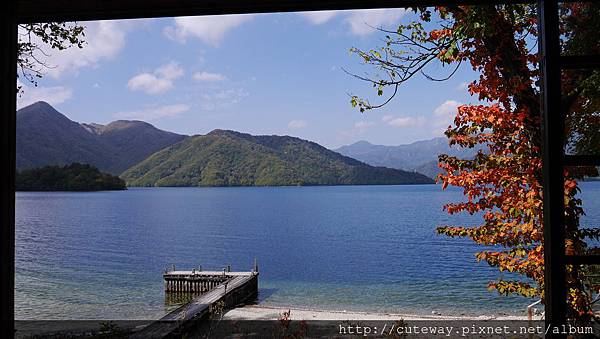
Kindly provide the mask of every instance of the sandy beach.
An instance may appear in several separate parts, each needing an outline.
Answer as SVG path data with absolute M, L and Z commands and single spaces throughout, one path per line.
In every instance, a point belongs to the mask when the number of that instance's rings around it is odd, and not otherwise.
M 229 310 L 225 315 L 223 319 L 232 320 L 277 320 L 283 312 L 291 310 L 291 320 L 335 320 L 339 321 L 348 320 L 397 320 L 401 319 L 406 320 L 527 320 L 527 316 L 495 315 L 467 316 L 457 316 L 440 314 L 424 315 L 411 314 L 389 313 L 380 313 L 349 311 L 341 310 L 318 310 L 255 305 L 250 305 Z M 534 316 L 535 321 L 541 318 L 539 316 Z

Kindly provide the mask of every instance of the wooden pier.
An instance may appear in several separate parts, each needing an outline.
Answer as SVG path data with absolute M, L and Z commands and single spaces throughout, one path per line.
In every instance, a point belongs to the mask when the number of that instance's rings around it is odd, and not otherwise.
M 189 271 L 181 271 L 175 270 L 165 271 L 163 275 L 166 294 L 176 293 L 200 293 L 192 301 L 179 307 L 135 334 L 132 338 L 163 338 L 180 337 L 185 333 L 202 331 L 207 328 L 215 312 L 221 312 L 255 299 L 258 294 L 258 268 L 255 262 L 253 270 L 245 272 L 232 272 L 229 266 L 222 271 L 204 271 L 197 269 Z
M 221 284 L 225 283 L 235 277 L 251 275 L 255 272 L 233 272 L 225 270 L 223 271 L 200 271 L 195 269 L 190 271 L 168 271 L 163 274 L 166 293 L 174 292 L 193 293 L 204 293 L 209 291 Z

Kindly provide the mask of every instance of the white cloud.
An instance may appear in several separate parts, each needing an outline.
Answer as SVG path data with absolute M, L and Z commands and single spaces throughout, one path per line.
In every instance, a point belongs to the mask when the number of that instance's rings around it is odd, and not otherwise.
M 114 117 L 120 119 L 129 119 L 149 121 L 159 119 L 165 117 L 173 117 L 178 115 L 189 110 L 190 106 L 186 104 L 176 104 L 172 105 L 168 105 L 148 108 L 135 111 L 131 111 L 119 112 L 113 114 Z
M 354 128 L 362 131 L 367 129 L 375 125 L 375 123 L 371 121 L 359 121 L 354 124 Z
M 214 82 L 218 81 L 222 81 L 226 79 L 227 78 L 223 75 L 218 73 L 214 73 L 202 71 L 203 72 L 198 72 L 193 75 L 193 78 L 198 81 Z
M 389 122 L 389 121 L 394 119 L 394 116 L 392 115 L 387 115 L 383 116 L 381 120 L 383 121 L 381 122 L 387 122 L 385 123 Z
M 169 90 L 174 87 L 172 81 L 165 79 L 161 79 L 152 74 L 148 73 L 143 73 L 133 77 L 129 80 L 127 85 L 130 90 L 135 91 L 143 91 L 148 94 L 158 94 Z
M 293 129 L 300 129 L 305 127 L 308 125 L 306 121 L 302 120 L 293 120 L 288 123 L 288 128 Z
M 382 117 L 382 121 L 387 124 L 394 127 L 401 128 L 407 127 L 422 126 L 425 122 L 425 118 L 420 116 L 418 117 L 407 116 L 403 117 L 397 117 L 390 115 L 386 115 Z
M 299 15 L 303 17 L 311 23 L 317 25 L 323 24 L 324 23 L 328 21 L 339 13 L 340 12 L 332 11 L 313 11 L 311 12 L 302 12 L 298 13 Z
M 157 68 L 153 73 L 141 73 L 131 78 L 128 82 L 127 87 L 133 91 L 142 91 L 148 94 L 157 94 L 165 92 L 174 88 L 173 80 L 181 77 L 184 73 L 183 69 L 175 62 L 171 62 Z
M 85 36 L 83 40 L 85 41 L 83 48 L 72 47 L 61 51 L 44 47 L 44 53 L 49 56 L 38 55 L 49 67 L 45 72 L 49 77 L 58 78 L 67 73 L 77 72 L 79 69 L 87 67 L 98 67 L 101 61 L 114 59 L 125 46 L 125 39 L 127 31 L 132 25 L 122 21 L 100 21 L 85 23 Z M 45 45 L 38 41 L 39 45 Z
M 437 107 L 434 111 L 434 115 L 440 117 L 444 117 L 449 115 L 453 115 L 457 112 L 457 107 L 461 105 L 461 103 L 454 100 L 446 100 L 446 101 Z
M 410 117 L 398 117 L 400 118 L 395 118 L 388 121 L 387 123 L 392 126 L 397 127 L 406 127 L 411 126 L 414 124 L 414 120 Z
M 460 91 L 467 90 L 470 83 L 468 82 L 461 82 L 460 84 L 456 86 L 456 90 Z
M 463 104 L 459 102 L 454 100 L 447 100 L 437 107 L 434 111 L 434 120 L 431 125 L 433 128 L 433 135 L 441 135 L 452 123 L 456 115 L 458 106 Z
M 399 20 L 406 14 L 406 9 L 367 9 L 365 10 L 357 10 L 349 11 L 350 15 L 345 20 L 350 26 L 352 33 L 356 35 L 363 36 L 370 34 L 377 30 L 374 29 L 392 25 L 397 25 Z M 398 27 L 391 27 L 394 30 Z
M 210 111 L 220 108 L 230 106 L 238 103 L 245 98 L 249 96 L 249 94 L 246 90 L 242 89 L 222 89 L 215 92 L 205 93 L 201 95 L 201 99 L 200 106 L 203 110 Z
M 189 36 L 197 38 L 204 42 L 215 46 L 220 43 L 228 32 L 243 23 L 252 19 L 254 15 L 220 15 L 216 16 L 205 16 L 183 17 L 178 17 L 174 18 L 174 25 L 165 27 L 164 34 L 169 38 L 184 44 Z
M 353 128 L 352 128 L 348 130 L 343 130 L 338 132 L 339 136 L 343 139 L 356 138 L 354 137 L 360 136 L 366 133 L 367 130 L 376 125 L 376 123 L 372 121 L 359 121 L 354 123 Z
M 62 103 L 68 100 L 72 97 L 72 90 L 69 88 L 61 86 L 47 87 L 35 87 L 27 86 L 18 81 L 16 85 L 22 86 L 22 93 L 17 98 L 17 108 L 19 109 L 29 105 L 38 101 L 44 101 L 54 106 Z
M 182 76 L 183 76 L 184 72 L 182 68 L 176 63 L 176 62 L 172 61 L 168 63 L 157 68 L 154 73 L 158 76 L 164 78 L 164 79 L 173 80 Z
M 406 14 L 406 9 L 367 9 L 363 10 L 333 11 L 323 11 L 303 12 L 297 13 L 313 25 L 319 25 L 327 22 L 339 14 L 345 16 L 345 21 L 349 26 L 351 32 L 356 35 L 363 36 L 376 32 L 376 29 L 388 26 L 395 26 L 390 28 L 394 31 L 399 20 Z

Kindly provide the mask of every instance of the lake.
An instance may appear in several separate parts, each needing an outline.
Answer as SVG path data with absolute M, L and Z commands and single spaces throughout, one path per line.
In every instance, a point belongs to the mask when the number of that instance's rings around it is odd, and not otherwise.
M 476 225 L 479 217 L 466 215 L 450 216 L 440 209 L 445 202 L 461 200 L 462 192 L 456 189 L 441 190 L 440 185 L 415 185 L 408 186 L 267 187 L 221 188 L 142 188 L 123 191 L 83 193 L 67 192 L 17 192 L 16 197 L 16 242 L 15 315 L 16 319 L 151 319 L 160 317 L 174 306 L 165 304 L 162 276 L 165 267 L 175 264 L 178 269 L 202 268 L 219 270 L 230 263 L 234 270 L 250 270 L 256 257 L 260 270 L 259 302 L 266 305 L 324 309 L 429 314 L 434 310 L 443 314 L 525 314 L 525 307 L 534 300 L 518 297 L 505 297 L 487 290 L 487 282 L 502 274 L 493 268 L 475 261 L 474 254 L 480 247 L 465 239 L 452 239 L 435 234 L 437 225 Z M 587 214 L 583 224 L 600 221 L 600 183 L 585 182 L 581 184 Z

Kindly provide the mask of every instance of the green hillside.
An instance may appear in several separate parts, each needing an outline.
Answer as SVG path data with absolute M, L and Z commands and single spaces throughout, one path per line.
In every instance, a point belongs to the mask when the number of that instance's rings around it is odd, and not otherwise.
M 428 184 L 434 182 L 422 174 L 387 168 L 371 166 L 329 150 L 315 143 L 297 138 L 285 136 L 255 136 L 232 131 L 216 130 L 206 135 L 191 137 L 155 153 L 143 161 L 124 172 L 121 176 L 129 186 L 271 186 L 294 185 L 345 185 L 388 184 Z
M 46 166 L 39 168 L 17 171 L 16 176 L 15 185 L 17 191 L 90 191 L 113 190 L 122 190 L 126 189 L 125 182 L 117 176 L 113 176 L 109 174 L 100 172 L 97 168 L 86 164 L 72 163 L 74 164 L 63 166 Z

